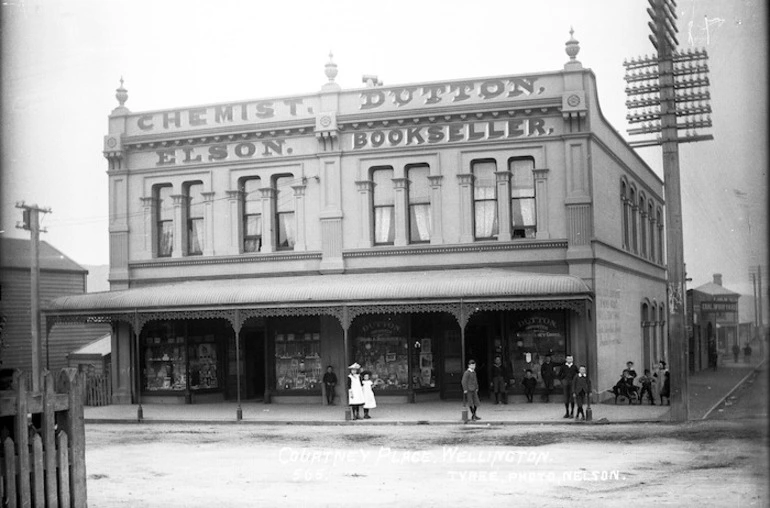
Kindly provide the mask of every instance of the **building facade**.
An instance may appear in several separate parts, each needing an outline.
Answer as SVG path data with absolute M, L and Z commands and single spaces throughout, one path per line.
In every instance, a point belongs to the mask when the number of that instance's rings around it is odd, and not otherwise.
M 258 397 L 268 401 L 321 401 L 320 379 L 328 364 L 342 377 L 353 360 L 372 372 L 379 397 L 396 402 L 458 397 L 466 360 L 475 358 L 484 391 L 494 357 L 500 355 L 517 381 L 528 367 L 537 373 L 546 354 L 559 366 L 568 353 L 587 366 L 600 389 L 610 388 L 627 360 L 647 365 L 666 356 L 663 183 L 603 117 L 598 104 L 595 75 L 577 60 L 577 40 L 567 42 L 568 62 L 557 72 L 435 82 L 384 87 L 372 76 L 361 89 L 342 90 L 336 82 L 337 65 L 326 64 L 327 83 L 315 94 L 135 113 L 126 109 L 127 91 L 120 86 L 105 141 L 110 197 L 110 292 L 57 299 L 46 312 L 51 328 L 68 321 L 112 322 L 113 393 L 115 402 L 143 400 L 186 402 Z
M 690 370 L 693 372 L 716 366 L 718 360 L 733 356 L 733 346 L 738 345 L 741 350 L 749 341 L 740 339 L 739 312 L 739 304 L 740 294 L 729 290 L 722 285 L 722 274 L 714 274 L 712 282 L 687 291 L 690 364 Z

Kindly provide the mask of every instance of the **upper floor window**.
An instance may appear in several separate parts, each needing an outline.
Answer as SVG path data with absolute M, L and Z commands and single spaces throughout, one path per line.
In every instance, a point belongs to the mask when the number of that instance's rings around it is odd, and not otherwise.
M 410 243 L 430 242 L 431 218 L 430 189 L 428 178 L 429 174 L 429 167 L 426 165 L 415 165 L 407 168 L 407 177 L 409 181 L 408 188 L 409 216 L 409 227 Z
M 622 246 L 625 250 L 629 248 L 629 218 L 628 191 L 627 186 L 625 182 L 621 182 L 621 195 L 622 217 Z
M 640 226 L 640 255 L 646 258 L 647 254 L 647 222 L 645 200 L 644 196 L 642 195 L 639 202 Z
M 394 209 L 393 168 L 387 168 L 377 168 L 372 171 L 372 180 L 374 184 L 373 197 L 374 219 L 374 244 L 393 244 L 395 236 Z
M 655 260 L 655 233 L 654 229 L 655 219 L 654 214 L 653 203 L 649 201 L 648 208 L 648 214 L 649 236 L 649 259 L 653 261 Z
M 155 209 L 156 233 L 155 244 L 156 242 L 156 252 L 158 257 L 171 257 L 173 249 L 173 227 L 174 209 L 171 196 L 174 188 L 170 185 L 163 185 L 154 187 Z
M 637 220 L 638 210 L 636 200 L 636 196 L 635 189 L 631 188 L 630 193 L 631 215 L 631 238 L 632 242 L 631 246 L 634 253 L 638 253 L 638 218 Z
M 656 213 L 656 217 L 658 229 L 657 233 L 658 235 L 658 261 L 660 265 L 664 264 L 664 258 L 663 260 L 664 252 L 664 247 L 663 229 L 662 214 L 659 208 Z
M 473 185 L 474 225 L 474 234 L 476 239 L 493 239 L 498 237 L 498 218 L 496 188 L 496 163 L 492 161 L 476 161 L 472 163 Z
M 261 178 L 249 178 L 241 181 L 241 193 L 243 216 L 243 252 L 259 252 L 262 244 L 262 203 L 260 194 Z
M 517 158 L 509 160 L 509 167 L 511 174 L 511 228 L 512 238 L 536 238 L 536 210 L 534 176 L 534 158 L 527 157 L 525 158 Z
M 295 240 L 294 194 L 291 186 L 294 181 L 292 174 L 275 178 L 276 202 L 276 232 L 277 236 L 276 241 L 276 247 L 280 250 L 290 250 L 294 248 Z
M 202 182 L 194 182 L 185 184 L 187 235 L 187 255 L 201 255 L 203 252 L 204 236 L 204 219 L 203 186 Z

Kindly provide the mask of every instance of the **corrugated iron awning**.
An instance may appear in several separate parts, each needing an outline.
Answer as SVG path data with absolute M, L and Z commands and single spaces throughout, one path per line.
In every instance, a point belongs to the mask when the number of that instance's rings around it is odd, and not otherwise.
M 255 278 L 209 281 L 196 281 L 97 293 L 59 297 L 49 302 L 45 309 L 46 314 L 145 311 L 153 310 L 194 309 L 253 306 L 257 307 L 297 305 L 332 305 L 366 303 L 421 302 L 439 302 L 469 300 L 488 300 L 511 301 L 553 299 L 591 298 L 591 290 L 580 278 L 568 275 L 527 273 L 500 269 L 465 269 L 410 272 L 317 275 Z

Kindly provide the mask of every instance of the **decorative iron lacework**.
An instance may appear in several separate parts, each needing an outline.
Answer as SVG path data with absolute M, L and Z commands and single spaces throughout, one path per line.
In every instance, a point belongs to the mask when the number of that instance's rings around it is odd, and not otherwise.
M 250 318 L 305 316 L 315 316 L 326 315 L 334 317 L 344 326 L 343 321 L 343 315 L 344 311 L 342 306 L 330 306 L 328 307 L 293 307 L 277 308 L 247 309 L 241 310 L 241 319 L 243 323 Z
M 452 314 L 459 323 L 461 322 L 461 313 L 462 311 L 460 302 L 450 302 L 448 303 L 437 303 L 431 304 L 423 303 L 390 305 L 386 304 L 364 305 L 353 305 L 348 307 L 348 323 L 342 323 L 344 328 L 349 328 L 355 318 L 361 315 L 368 314 L 387 314 L 410 313 L 444 312 Z
M 585 300 L 539 300 L 537 301 L 505 302 L 481 302 L 477 303 L 469 302 L 464 302 L 464 307 L 467 309 L 466 316 L 470 317 L 473 313 L 483 311 L 527 310 L 542 310 L 565 309 L 571 310 L 580 315 L 585 311 Z
M 162 312 L 138 313 L 137 318 L 137 333 L 140 334 L 144 326 L 151 321 L 159 321 L 175 319 L 187 320 L 202 319 L 224 319 L 228 321 L 234 329 L 236 329 L 235 314 L 235 310 L 196 310 L 194 311 L 168 311 Z
M 92 323 L 103 324 L 121 321 L 133 325 L 134 321 L 134 313 L 114 313 L 112 314 L 86 315 L 48 315 L 44 316 L 45 320 L 47 334 L 50 334 L 51 330 L 55 324 L 63 323 Z

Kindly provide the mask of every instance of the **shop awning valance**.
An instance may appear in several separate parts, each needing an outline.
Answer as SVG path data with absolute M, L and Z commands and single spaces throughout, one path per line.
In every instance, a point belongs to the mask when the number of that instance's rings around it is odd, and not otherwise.
M 379 273 L 337 274 L 233 279 L 209 281 L 194 281 L 61 297 L 51 300 L 44 310 L 46 317 L 54 321 L 64 321 L 67 316 L 88 318 L 89 322 L 100 316 L 113 317 L 134 313 L 159 313 L 243 310 L 246 315 L 278 315 L 311 314 L 310 309 L 329 308 L 326 313 L 340 317 L 343 310 L 350 319 L 363 312 L 375 312 L 379 306 L 386 312 L 399 308 L 405 312 L 418 311 L 445 310 L 458 315 L 460 305 L 473 305 L 475 310 L 502 310 L 501 304 L 517 302 L 537 308 L 537 302 L 552 302 L 544 308 L 558 308 L 553 302 L 583 302 L 591 299 L 591 290 L 580 278 L 568 275 L 528 273 L 501 269 L 464 269 Z

